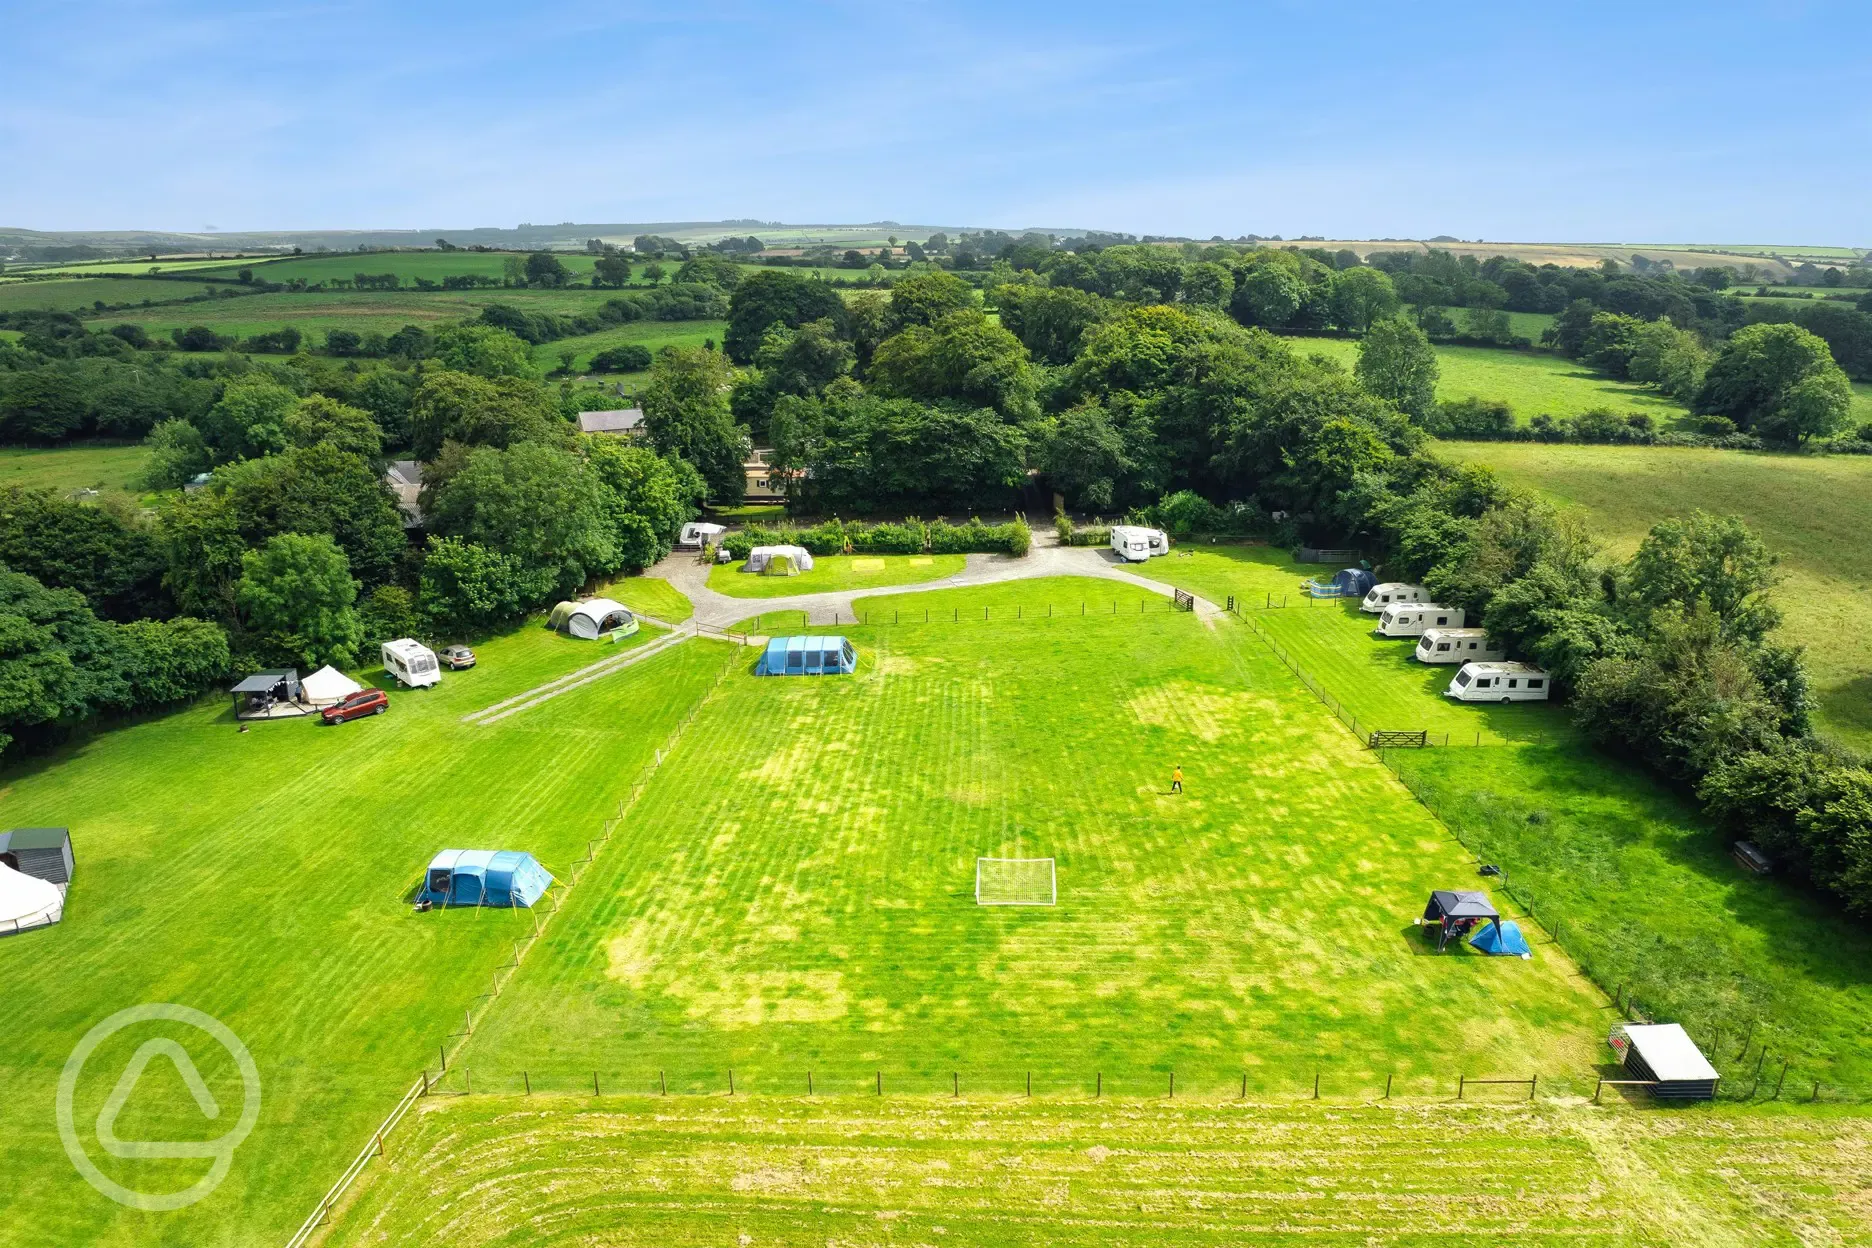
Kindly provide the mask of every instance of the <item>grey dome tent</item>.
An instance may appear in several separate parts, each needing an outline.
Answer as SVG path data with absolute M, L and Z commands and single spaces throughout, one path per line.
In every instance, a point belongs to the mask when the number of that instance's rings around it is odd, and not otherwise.
M 586 600 L 561 602 L 552 609 L 547 622 L 548 627 L 579 639 L 595 639 L 608 633 L 617 632 L 627 636 L 638 631 L 638 621 L 628 608 L 609 598 L 594 598 Z
M 1500 914 L 1484 892 L 1469 890 L 1434 890 L 1431 895 L 1420 923 L 1437 926 L 1437 948 L 1441 953 L 1452 939 L 1458 939 L 1476 927 L 1485 924 L 1501 925 Z

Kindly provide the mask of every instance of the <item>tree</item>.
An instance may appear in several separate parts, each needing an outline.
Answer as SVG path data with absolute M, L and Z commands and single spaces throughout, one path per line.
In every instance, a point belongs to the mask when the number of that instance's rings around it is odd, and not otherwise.
M 90 713 L 124 691 L 119 680 L 114 690 L 109 679 L 100 683 L 88 669 L 109 664 L 113 656 L 97 621 L 85 607 L 81 596 L 70 590 L 48 590 L 35 579 L 22 573 L 0 571 L 0 750 L 10 746 L 21 729 Z
M 1047 287 L 1011 285 L 999 288 L 996 295 L 1000 323 L 1012 332 L 1036 359 L 1044 364 L 1063 365 L 1070 362 L 1079 349 L 1085 331 L 1114 315 L 1117 307 L 1098 295 L 1071 287 Z
M 890 316 L 895 329 L 916 325 L 932 325 L 952 312 L 975 305 L 975 293 L 968 283 L 948 272 L 939 270 L 906 276 L 893 287 L 890 296 Z
M 1213 262 L 1201 262 L 1187 267 L 1181 279 L 1181 294 L 1184 302 L 1219 310 L 1229 305 L 1234 293 L 1234 277 L 1225 265 Z
M 179 488 L 212 466 L 211 455 L 199 429 L 184 419 L 171 419 L 160 422 L 151 432 L 147 441 L 150 453 L 144 472 L 144 482 L 149 488 L 160 490 Z
M 1231 299 L 1230 311 L 1241 324 L 1273 329 L 1288 325 L 1299 311 L 1307 297 L 1307 284 L 1296 267 L 1278 263 L 1261 263 L 1253 266 L 1243 275 Z
M 734 421 L 729 400 L 734 370 L 721 353 L 698 348 L 667 348 L 656 355 L 642 400 L 646 429 L 658 453 L 678 456 L 696 467 L 708 485 L 709 497 L 717 506 L 737 506 L 745 495 L 745 463 L 749 445 L 747 429 Z M 752 285 L 762 274 L 755 274 L 742 288 Z
M 646 266 L 643 272 L 643 277 L 652 288 L 656 287 L 666 275 L 666 271 L 661 264 L 653 261 Z
M 497 551 L 456 538 L 431 536 L 423 567 L 420 598 L 422 610 L 436 630 L 446 635 L 458 635 L 469 630 L 486 627 L 518 616 L 531 602 L 518 561 Z
M 1102 510 L 1111 508 L 1121 492 L 1122 483 L 1134 468 L 1123 433 L 1113 424 L 1105 408 L 1095 401 L 1082 403 L 1045 422 L 1040 430 L 1034 460 L 1054 489 L 1065 495 L 1075 506 Z
M 1692 409 L 1699 414 L 1726 417 L 1743 429 L 1771 441 L 1797 445 L 1812 436 L 1831 434 L 1845 425 L 1851 404 L 1850 383 L 1833 359 L 1825 342 L 1807 330 L 1792 324 L 1757 324 L 1737 330 L 1709 369 Z
M 563 443 L 571 437 L 571 428 L 561 417 L 549 394 L 535 383 L 517 378 L 488 379 L 461 372 L 437 370 L 426 373 L 413 399 L 410 416 L 413 447 L 419 459 L 434 459 L 446 441 L 504 447 L 524 441 Z
M 284 419 L 285 432 L 292 445 L 300 447 L 328 444 L 343 452 L 367 459 L 376 459 L 382 452 L 383 433 L 369 412 L 340 402 L 325 395 L 315 394 L 301 400 Z
M 223 492 L 201 490 L 172 499 L 158 515 L 157 538 L 165 563 L 164 583 L 182 612 L 231 624 L 236 620 L 238 588 L 242 573 L 242 557 L 247 548 L 233 504 Z
M 1037 380 L 1020 340 L 974 308 L 948 314 L 933 326 L 914 326 L 883 341 L 874 353 L 869 372 L 870 383 L 882 396 L 926 399 L 954 399 L 970 405 L 994 407 L 1007 420 L 1018 422 L 1037 416 Z
M 647 370 L 652 364 L 651 350 L 645 345 L 632 343 L 596 352 L 588 363 L 588 370 L 593 373 L 612 372 L 637 372 Z
M 1333 318 L 1343 328 L 1362 335 L 1376 320 L 1391 316 L 1400 304 L 1390 277 L 1381 271 L 1365 267 L 1338 271 L 1331 280 L 1330 300 Z
M 1627 566 L 1624 594 L 1634 604 L 1647 610 L 1704 608 L 1712 615 L 1725 640 L 1759 642 L 1779 623 L 1779 614 L 1766 597 L 1777 581 L 1777 558 L 1739 516 L 1715 516 L 1699 510 L 1687 517 L 1662 520 L 1652 528 Z
M 841 336 L 848 333 L 848 317 L 838 292 L 823 282 L 778 269 L 755 272 L 742 281 L 731 296 L 724 350 L 736 364 L 751 364 L 769 328 L 778 324 L 790 329 L 819 319 L 830 319 Z
M 484 324 L 465 324 L 444 329 L 436 335 L 435 356 L 444 368 L 489 378 L 531 378 L 537 375 L 528 344 L 507 330 Z
M 1427 423 L 1435 407 L 1435 394 L 1439 373 L 1438 357 L 1423 330 L 1401 317 L 1388 317 L 1374 323 L 1359 343 L 1355 376 L 1368 392 L 1392 402 L 1421 424 Z
M 1695 333 L 1679 328 L 1667 319 L 1644 323 L 1631 335 L 1631 349 L 1627 364 L 1627 374 L 1631 380 L 1654 386 L 1661 391 L 1687 403 L 1693 399 L 1700 389 L 1710 363 L 1710 357 Z
M 798 481 L 800 500 L 811 505 L 858 511 L 943 509 L 1009 501 L 1012 490 L 1025 481 L 1024 436 L 989 409 L 950 403 L 931 405 L 864 394 L 855 387 L 840 386 L 823 401 L 788 397 L 775 411 L 777 458 L 783 467 L 808 470 Z
M 227 462 L 243 458 L 277 453 L 287 447 L 286 418 L 298 405 L 299 397 L 294 391 L 265 376 L 248 376 L 229 381 L 220 399 L 207 413 L 201 425 L 203 435 L 217 462 Z
M 562 287 L 568 284 L 571 274 L 557 257 L 547 252 L 534 252 L 527 257 L 523 270 L 526 282 L 530 285 L 552 288 Z
M 505 450 L 482 447 L 468 453 L 464 463 L 433 493 L 425 509 L 432 531 L 509 556 L 515 592 L 526 606 L 572 593 L 592 577 L 616 571 L 620 564 L 606 490 L 580 457 L 560 448 L 521 442 Z
M 618 253 L 609 253 L 600 257 L 594 264 L 595 283 L 619 287 L 629 284 L 632 274 L 632 265 L 628 256 Z
M 192 699 L 225 678 L 232 664 L 228 635 L 216 624 L 186 616 L 167 620 L 142 619 L 120 626 L 119 637 L 122 644 L 124 675 L 130 690 L 129 707 L 148 708 Z
M 226 492 L 238 520 L 242 536 L 250 545 L 286 531 L 330 535 L 347 554 L 351 569 L 369 585 L 391 579 L 408 544 L 395 501 L 370 463 L 325 441 L 309 447 L 295 448 L 283 455 L 246 462 L 220 470 L 211 488 Z
M 285 532 L 268 539 L 263 547 L 245 554 L 237 604 L 250 628 L 275 652 L 289 656 L 304 667 L 315 668 L 328 664 L 343 667 L 355 664 L 363 630 L 355 606 L 358 590 L 344 554 L 329 536 Z
M 674 281 L 678 284 L 704 283 L 715 286 L 722 291 L 732 293 L 742 281 L 743 270 L 731 260 L 719 255 L 706 254 L 692 257 L 681 265 L 675 274 Z
M 11 487 L 0 493 L 0 563 L 13 571 L 27 573 L 49 587 L 77 590 L 98 613 L 119 621 L 168 612 L 171 605 L 161 583 L 164 560 L 153 536 L 132 514 L 122 515 L 99 505 L 64 500 L 53 491 Z
M 647 567 L 669 553 L 683 525 L 695 517 L 707 488 L 695 469 L 680 459 L 660 457 L 648 448 L 620 443 L 614 439 L 588 438 L 583 448 L 588 466 L 607 491 L 607 505 L 616 537 L 621 567 L 636 569 Z

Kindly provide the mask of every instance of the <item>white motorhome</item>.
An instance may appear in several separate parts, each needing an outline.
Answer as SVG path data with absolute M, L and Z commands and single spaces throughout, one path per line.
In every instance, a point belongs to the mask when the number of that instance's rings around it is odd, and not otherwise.
M 1170 544 L 1167 535 L 1161 530 L 1137 526 L 1113 526 L 1111 530 L 1111 549 L 1123 559 L 1129 562 L 1144 562 L 1154 555 L 1162 555 L 1168 552 Z
M 441 678 L 440 664 L 433 650 L 410 638 L 403 638 L 383 643 L 381 653 L 384 670 L 399 683 L 408 687 L 425 687 L 437 684 Z
M 1431 664 L 1456 664 L 1468 662 L 1499 661 L 1505 659 L 1505 650 L 1489 638 L 1485 630 L 1477 628 L 1432 628 L 1425 631 L 1414 655 L 1418 661 Z
M 1549 700 L 1551 680 L 1546 672 L 1531 665 L 1517 662 L 1475 662 L 1464 664 L 1445 691 L 1445 696 L 1467 702 L 1503 702 Z
M 1377 614 L 1393 603 L 1417 603 L 1426 601 L 1428 595 L 1424 587 L 1403 583 L 1378 583 L 1369 590 L 1362 601 L 1360 609 L 1367 613 Z
M 1389 606 L 1382 612 L 1376 632 L 1380 636 L 1391 638 L 1406 637 L 1420 637 L 1431 628 L 1462 628 L 1465 618 L 1461 609 L 1430 603 L 1402 603 Z

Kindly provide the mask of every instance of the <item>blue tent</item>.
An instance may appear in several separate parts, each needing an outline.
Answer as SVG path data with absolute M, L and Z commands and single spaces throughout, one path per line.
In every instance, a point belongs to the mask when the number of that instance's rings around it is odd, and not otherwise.
M 771 638 L 756 669 L 756 675 L 778 676 L 791 675 L 849 674 L 855 671 L 855 650 L 844 636 L 788 636 Z
M 447 906 L 482 905 L 501 907 L 533 906 L 554 882 L 552 877 L 529 853 L 515 851 L 468 850 L 452 849 L 437 853 L 425 873 L 420 899 Z
M 1483 925 L 1470 940 L 1471 946 L 1487 954 L 1531 958 L 1531 949 L 1517 924 L 1511 920 L 1503 920 L 1498 923 Z
M 1371 571 L 1360 568 L 1348 568 L 1340 570 L 1329 583 L 1312 580 L 1302 583 L 1311 597 L 1322 598 L 1363 597 L 1376 581 Z

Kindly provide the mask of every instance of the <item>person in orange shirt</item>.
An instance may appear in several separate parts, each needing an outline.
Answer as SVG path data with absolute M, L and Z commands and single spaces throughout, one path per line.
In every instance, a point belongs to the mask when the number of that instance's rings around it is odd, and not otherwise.
M 1183 772 L 1180 764 L 1174 766 L 1171 787 L 1171 792 L 1180 794 L 1183 790 Z

